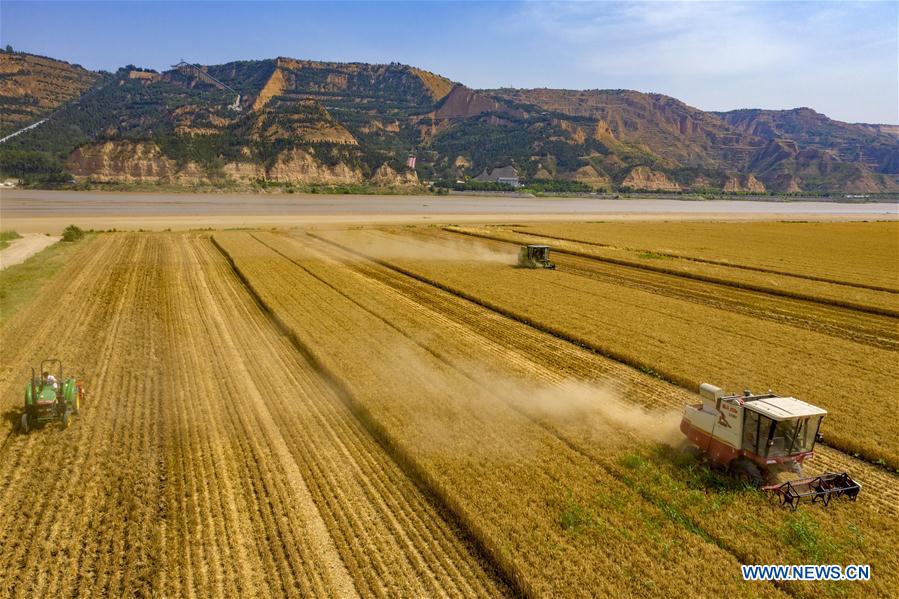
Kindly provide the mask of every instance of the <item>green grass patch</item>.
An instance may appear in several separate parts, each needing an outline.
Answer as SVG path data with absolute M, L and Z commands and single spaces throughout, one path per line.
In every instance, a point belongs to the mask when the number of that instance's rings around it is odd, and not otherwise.
M 0 271 L 0 326 L 24 304 L 31 300 L 46 282 L 66 263 L 83 243 L 56 243 L 30 257 L 22 263 L 10 266 Z
M 0 250 L 4 249 L 8 246 L 10 241 L 21 238 L 21 236 L 17 232 L 12 230 L 6 231 L 0 231 Z
M 585 527 L 591 523 L 592 517 L 589 511 L 586 507 L 575 502 L 570 499 L 563 508 L 560 515 L 560 525 L 565 530 L 571 530 L 575 532 L 579 532 Z
M 865 539 L 860 529 L 854 524 L 850 523 L 843 529 L 831 532 L 821 531 L 821 526 L 814 515 L 808 511 L 800 510 L 790 514 L 785 520 L 779 532 L 782 541 L 793 549 L 800 558 L 806 560 L 810 563 L 839 563 L 844 560 L 844 555 L 848 552 L 853 552 L 864 549 Z
M 629 469 L 636 470 L 644 467 L 648 464 L 643 457 L 636 453 L 629 453 L 619 458 L 621 465 Z
M 835 544 L 820 533 L 820 526 L 806 511 L 798 511 L 787 518 L 781 530 L 781 536 L 785 544 L 789 545 L 802 556 L 809 559 L 814 563 L 822 563 L 823 559 L 833 554 L 836 550 Z
M 672 257 L 665 255 L 650 251 L 643 251 L 638 254 L 638 258 L 642 259 L 663 260 L 668 260 Z

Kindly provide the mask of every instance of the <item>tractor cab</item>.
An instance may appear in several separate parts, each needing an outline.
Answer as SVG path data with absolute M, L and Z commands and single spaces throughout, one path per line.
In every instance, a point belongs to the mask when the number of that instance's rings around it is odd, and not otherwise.
M 555 264 L 549 260 L 549 246 L 543 245 L 527 245 L 521 247 L 519 251 L 518 262 L 518 267 L 531 268 L 542 268 L 555 269 Z

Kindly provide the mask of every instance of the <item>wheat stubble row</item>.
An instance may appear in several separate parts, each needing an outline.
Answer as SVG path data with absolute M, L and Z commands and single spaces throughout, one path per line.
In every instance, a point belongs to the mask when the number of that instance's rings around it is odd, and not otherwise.
M 0 593 L 15 596 L 86 596 L 161 595 L 195 597 L 216 596 L 480 595 L 503 594 L 505 589 L 454 527 L 448 523 L 359 425 L 343 403 L 275 329 L 237 281 L 221 255 L 205 240 L 186 235 L 101 235 L 45 287 L 40 296 L 3 327 L 3 410 L 14 413 L 29 364 L 43 356 L 56 356 L 83 375 L 90 393 L 81 418 L 65 432 L 52 425 L 24 437 L 12 434 L 12 418 L 4 423 L 0 468 Z

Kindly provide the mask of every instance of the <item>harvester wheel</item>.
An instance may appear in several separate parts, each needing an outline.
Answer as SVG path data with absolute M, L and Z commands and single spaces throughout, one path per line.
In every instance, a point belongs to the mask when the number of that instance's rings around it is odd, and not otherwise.
M 700 448 L 692 444 L 689 444 L 684 447 L 683 452 L 687 455 L 695 460 L 702 460 L 706 455 Z
M 29 430 L 28 414 L 23 412 L 20 422 L 20 430 L 21 434 L 28 434 Z
M 764 482 L 764 478 L 759 467 L 753 462 L 744 458 L 739 458 L 730 463 L 729 469 L 732 476 L 745 483 L 756 487 L 761 486 Z
M 68 427 L 70 420 L 70 413 L 68 410 L 63 413 L 62 418 L 62 428 L 64 429 L 68 428 Z
M 77 392 L 74 396 L 72 407 L 72 413 L 77 416 L 80 412 L 80 397 L 78 393 Z

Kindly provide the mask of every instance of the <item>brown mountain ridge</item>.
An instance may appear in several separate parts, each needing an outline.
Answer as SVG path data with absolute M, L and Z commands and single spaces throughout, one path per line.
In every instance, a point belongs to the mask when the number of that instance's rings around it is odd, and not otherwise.
M 711 190 L 741 193 L 878 193 L 899 191 L 899 137 L 896 126 L 841 123 L 807 108 L 782 111 L 747 109 L 724 112 L 705 112 L 668 96 L 626 90 L 472 89 L 426 70 L 399 64 L 334 63 L 285 58 L 204 66 L 183 64 L 161 73 L 128 65 L 115 73 L 95 73 L 67 63 L 27 54 L 0 52 L 0 90 L 4 136 L 50 115 L 48 121 L 0 144 L 0 165 L 5 173 L 28 176 L 58 168 L 86 180 L 180 184 L 265 181 L 306 185 L 416 185 L 425 180 L 437 181 L 473 177 L 486 169 L 512 165 L 524 181 L 577 182 L 582 188 L 663 191 Z M 416 156 L 415 169 L 406 166 L 409 155 Z

